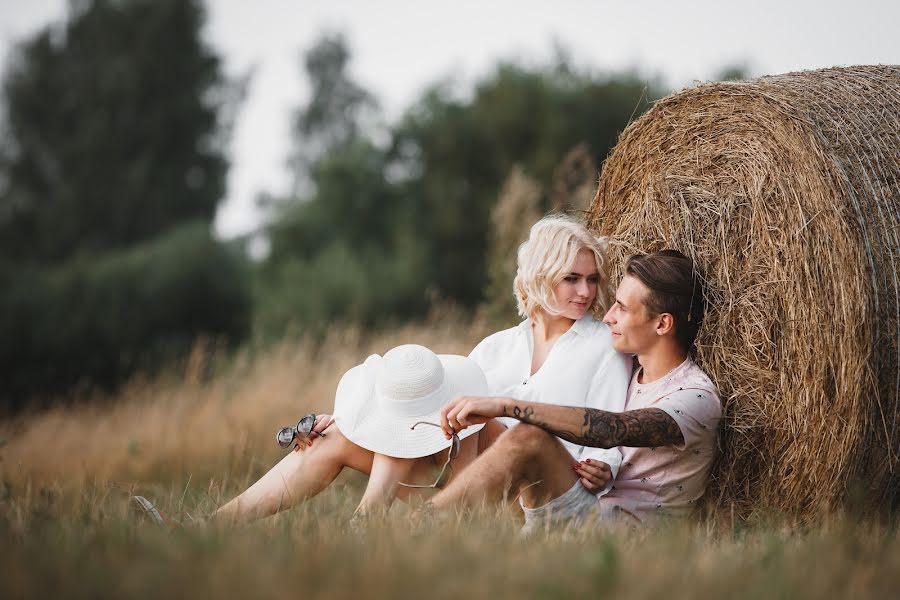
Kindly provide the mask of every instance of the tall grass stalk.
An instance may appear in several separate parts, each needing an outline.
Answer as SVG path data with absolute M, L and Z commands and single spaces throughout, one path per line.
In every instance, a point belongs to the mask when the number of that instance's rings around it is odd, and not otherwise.
M 408 507 L 398 503 L 387 516 L 358 529 L 346 526 L 364 485 L 364 477 L 347 473 L 323 494 L 304 505 L 241 528 L 191 526 L 190 516 L 207 513 L 246 486 L 281 456 L 272 434 L 308 410 L 329 411 L 339 374 L 373 352 L 381 353 L 402 342 L 420 342 L 442 352 L 464 353 L 486 333 L 484 322 L 443 313 L 424 326 L 412 326 L 371 336 L 352 329 L 337 331 L 320 343 L 297 338 L 256 356 L 245 354 L 218 371 L 205 368 L 200 351 L 180 378 L 133 382 L 113 404 L 59 408 L 2 425 L 0 457 L 0 597 L 101 598 L 214 597 L 218 598 L 323 597 L 412 598 L 525 597 L 533 598 L 594 597 L 655 598 L 738 597 L 895 597 L 900 589 L 900 544 L 894 523 L 859 522 L 838 514 L 801 527 L 779 519 L 754 524 L 688 523 L 663 529 L 589 528 L 553 532 L 522 540 L 514 516 L 495 509 L 451 516 L 441 522 L 416 526 Z M 188 526 L 167 531 L 133 517 L 128 510 L 128 496 L 135 492 L 149 496 Z

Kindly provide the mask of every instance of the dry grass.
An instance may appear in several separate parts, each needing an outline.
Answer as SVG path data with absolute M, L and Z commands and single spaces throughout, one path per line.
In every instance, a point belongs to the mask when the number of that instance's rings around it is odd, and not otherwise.
M 487 312 L 491 323 L 498 329 L 512 326 L 519 321 L 512 283 L 516 274 L 518 248 L 528 238 L 530 229 L 541 217 L 540 206 L 543 192 L 539 183 L 529 176 L 519 167 L 514 167 L 507 178 L 490 216 L 491 226 L 487 259 L 488 284 L 486 291 Z
M 898 399 L 900 395 L 900 268 L 900 67 L 883 66 L 831 69 L 763 78 L 755 81 L 703 85 L 668 96 L 627 128 L 605 164 L 588 222 L 596 230 L 615 239 L 613 265 L 630 254 L 674 246 L 693 258 L 705 277 L 710 309 L 699 339 L 697 360 L 717 384 L 727 407 L 722 456 L 714 473 L 713 508 L 745 514 L 765 506 L 803 517 L 828 512 L 843 503 L 854 488 L 874 510 L 892 509 L 900 486 Z
M 288 593 L 302 597 L 515 597 L 556 598 L 576 596 L 645 598 L 748 597 L 892 596 L 897 592 L 900 542 L 892 525 L 860 524 L 836 516 L 813 528 L 791 528 L 785 522 L 715 525 L 710 522 L 657 531 L 621 529 L 569 531 L 522 542 L 510 517 L 487 511 L 453 518 L 430 529 L 411 530 L 405 505 L 396 506 L 389 517 L 360 532 L 348 531 L 345 524 L 361 494 L 362 477 L 343 477 L 323 495 L 282 515 L 239 529 L 199 528 L 165 532 L 128 516 L 125 501 L 133 486 L 179 517 L 208 511 L 233 495 L 281 456 L 273 432 L 307 410 L 327 410 L 338 376 L 369 353 L 414 340 L 445 352 L 464 352 L 486 333 L 482 321 L 444 313 L 425 326 L 402 328 L 390 334 L 365 336 L 355 331 L 336 332 L 319 346 L 305 339 L 288 342 L 272 350 L 212 368 L 198 354 L 181 377 L 135 383 L 110 407 L 58 409 L 4 426 L 0 464 L 0 598 L 57 597 L 73 598 L 168 597 L 267 598 Z
M 121 501 L 88 487 L 79 498 L 50 493 L 4 502 L 4 510 L 26 515 L 20 518 L 0 517 L 1 564 L 0 595 L 11 598 L 42 597 L 88 598 L 165 597 L 269 598 L 288 593 L 305 598 L 363 597 L 370 598 L 471 598 L 521 597 L 534 598 L 603 597 L 636 599 L 717 597 L 756 598 L 895 597 L 899 589 L 900 542 L 894 530 L 837 519 L 809 531 L 764 527 L 720 532 L 696 526 L 654 531 L 619 530 L 578 532 L 540 536 L 524 543 L 508 521 L 483 514 L 456 519 L 423 532 L 412 532 L 401 515 L 372 525 L 362 532 L 348 532 L 343 525 L 353 506 L 344 490 L 338 488 L 302 507 L 242 529 L 191 529 L 169 533 L 127 518 Z M 163 502 L 177 502 L 182 490 L 175 489 Z
M 368 336 L 353 328 L 333 331 L 323 342 L 296 338 L 256 356 L 248 351 L 230 360 L 215 360 L 200 346 L 179 376 L 149 381 L 138 379 L 124 389 L 117 399 L 69 409 L 62 407 L 0 425 L 0 437 L 5 444 L 0 450 L 0 478 L 9 482 L 55 483 L 79 488 L 96 481 L 178 480 L 191 475 L 195 479 L 221 478 L 223 473 L 258 472 L 272 465 L 280 451 L 273 438 L 278 427 L 293 424 L 304 412 L 330 412 L 339 375 L 372 353 L 381 353 L 401 343 L 421 343 L 440 353 L 466 353 L 489 332 L 482 318 L 464 320 L 455 310 L 446 308 L 431 316 L 430 327 L 410 325 Z

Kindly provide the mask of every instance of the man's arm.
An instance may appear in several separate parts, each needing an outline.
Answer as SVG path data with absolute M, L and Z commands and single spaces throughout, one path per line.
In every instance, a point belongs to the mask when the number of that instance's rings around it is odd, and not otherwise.
M 637 447 L 653 447 L 682 444 L 684 440 L 680 427 L 666 412 L 656 408 L 648 408 L 622 412 L 611 412 L 598 409 L 559 406 L 522 401 L 510 398 L 488 397 L 460 397 L 448 404 L 442 412 L 442 425 L 448 434 L 493 417 L 503 416 L 515 418 L 521 422 L 538 426 L 561 438 L 576 444 L 594 447 L 610 448 L 618 446 Z
M 503 413 L 524 423 L 536 425 L 570 442 L 586 446 L 608 448 L 619 446 L 636 447 L 654 447 L 684 443 L 679 425 L 662 409 L 648 408 L 617 413 L 590 408 L 568 407 L 513 401 L 510 414 Z

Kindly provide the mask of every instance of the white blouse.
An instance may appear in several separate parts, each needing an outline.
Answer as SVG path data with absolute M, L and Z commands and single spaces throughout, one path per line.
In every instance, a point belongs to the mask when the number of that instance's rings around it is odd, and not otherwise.
M 469 355 L 484 371 L 491 394 L 547 404 L 591 408 L 620 412 L 624 408 L 632 367 L 631 357 L 617 352 L 613 349 L 610 328 L 604 323 L 597 320 L 589 313 L 574 323 L 568 331 L 556 340 L 542 366 L 534 375 L 530 375 L 533 347 L 532 321 L 526 319 L 520 325 L 491 335 L 478 344 Z M 589 458 L 610 464 L 614 480 L 623 458 L 618 448 L 604 449 L 581 446 L 559 439 L 577 462 Z M 517 419 L 501 418 L 508 427 L 518 424 Z M 612 486 L 611 482 L 601 494 L 605 493 Z

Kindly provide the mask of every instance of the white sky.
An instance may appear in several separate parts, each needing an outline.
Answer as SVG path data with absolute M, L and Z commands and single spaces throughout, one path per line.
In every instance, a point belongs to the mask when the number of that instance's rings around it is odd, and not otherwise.
M 758 0 L 754 2 L 725 0 L 645 0 L 641 2 L 569 0 L 550 2 L 495 0 L 441 2 L 400 0 L 208 0 L 207 40 L 225 57 L 226 71 L 235 75 L 255 66 L 255 75 L 234 132 L 227 197 L 220 207 L 215 229 L 225 238 L 256 228 L 261 218 L 253 203 L 259 191 L 282 192 L 289 186 L 285 163 L 289 150 L 290 113 L 303 102 L 307 91 L 299 58 L 323 31 L 344 31 L 353 51 L 352 75 L 380 99 L 390 121 L 399 115 L 428 84 L 451 74 L 465 86 L 487 73 L 499 57 L 541 63 L 550 57 L 554 39 L 568 49 L 577 64 L 599 70 L 638 69 L 642 74 L 659 75 L 674 89 L 712 78 L 723 66 L 742 63 L 755 75 L 850 64 L 900 63 L 900 3 L 896 0 Z M 66 0 L 0 0 L 0 65 L 10 44 L 65 15 Z

